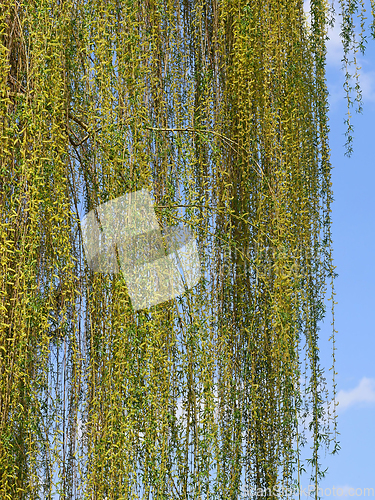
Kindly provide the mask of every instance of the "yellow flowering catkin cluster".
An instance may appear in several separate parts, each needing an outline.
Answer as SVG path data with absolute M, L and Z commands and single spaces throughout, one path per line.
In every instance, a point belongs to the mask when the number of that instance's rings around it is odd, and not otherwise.
M 332 202 L 324 61 L 328 7 L 324 1 L 311 1 L 311 29 L 306 24 L 301 1 L 165 0 L 3 0 L 0 9 L 0 166 L 1 170 L 0 269 L 0 498 L 5 499 L 239 499 L 245 488 L 266 488 L 268 498 L 276 498 L 274 486 L 287 488 L 301 479 L 304 417 L 311 422 L 312 440 L 311 473 L 316 485 L 321 478 L 320 449 L 333 441 L 337 451 L 335 405 L 335 368 L 330 397 L 319 358 L 319 323 L 324 315 L 326 288 L 331 285 L 332 319 L 334 299 L 330 207 Z M 185 223 L 197 237 L 202 277 L 198 285 L 177 298 L 135 313 L 122 274 L 92 272 L 83 252 L 80 220 L 87 212 L 110 200 L 143 188 L 153 193 L 157 215 L 162 227 Z M 348 38 L 351 33 L 350 16 L 345 18 Z M 335 359 L 334 326 L 331 341 Z

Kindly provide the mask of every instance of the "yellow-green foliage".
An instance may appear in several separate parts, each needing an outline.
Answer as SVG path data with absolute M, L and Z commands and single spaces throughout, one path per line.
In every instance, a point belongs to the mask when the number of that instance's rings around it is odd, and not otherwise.
M 313 442 L 311 460 L 314 482 L 321 477 L 320 450 L 334 441 L 337 450 L 335 413 L 325 414 L 325 400 L 335 396 L 335 370 L 330 397 L 319 360 L 318 325 L 323 316 L 326 285 L 331 286 L 332 315 L 334 300 L 330 223 L 331 190 L 324 60 L 328 8 L 324 1 L 313 1 L 311 31 L 305 23 L 301 1 L 167 0 L 3 0 L 0 9 L 1 204 L 0 249 L 1 266 L 0 409 L 0 497 L 5 500 L 58 498 L 71 499 L 193 498 L 236 499 L 242 489 L 284 487 L 300 481 L 301 451 L 305 438 L 300 426 L 304 412 L 310 416 Z M 142 188 L 152 191 L 161 225 L 188 224 L 198 240 L 203 279 L 183 297 L 134 313 L 123 276 L 91 272 L 84 257 L 79 219 L 101 203 Z M 331 339 L 334 359 L 334 327 Z

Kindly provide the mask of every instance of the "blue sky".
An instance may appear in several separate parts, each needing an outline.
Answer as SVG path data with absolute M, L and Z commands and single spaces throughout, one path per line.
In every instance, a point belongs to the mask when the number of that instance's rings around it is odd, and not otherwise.
M 337 455 L 322 457 L 324 464 L 330 468 L 321 484 L 322 489 L 331 488 L 343 488 L 343 496 L 348 495 L 348 488 L 375 488 L 375 347 L 374 302 L 375 268 L 374 264 L 375 236 L 374 205 L 375 157 L 375 40 L 369 37 L 365 55 L 358 57 L 361 68 L 361 80 L 363 103 L 363 114 L 357 114 L 352 110 L 354 129 L 353 153 L 351 158 L 345 157 L 346 106 L 345 93 L 343 88 L 344 78 L 341 61 L 343 53 L 339 35 L 341 18 L 337 14 L 340 9 L 336 5 L 336 25 L 329 33 L 327 61 L 327 81 L 330 94 L 330 139 L 334 201 L 332 209 L 334 258 L 338 277 L 335 282 L 337 303 L 335 315 L 336 327 L 336 361 L 338 400 L 338 426 L 341 449 Z M 329 313 L 321 331 L 321 358 L 329 368 L 331 351 L 327 340 L 331 330 Z M 367 27 L 371 22 L 370 2 L 366 2 Z M 309 483 L 307 476 L 303 481 L 304 485 Z M 305 11 L 309 7 L 305 1 Z

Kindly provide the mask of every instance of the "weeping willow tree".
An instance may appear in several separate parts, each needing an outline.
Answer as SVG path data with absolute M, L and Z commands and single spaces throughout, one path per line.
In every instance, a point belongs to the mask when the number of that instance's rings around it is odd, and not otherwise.
M 329 156 L 325 70 L 326 38 L 332 9 L 322 0 L 311 1 L 311 26 L 306 23 L 302 1 L 164 0 L 4 0 L 0 8 L 1 201 L 0 492 L 1 499 L 191 499 L 238 499 L 247 489 L 250 497 L 289 498 L 292 485 L 301 485 L 301 474 L 310 463 L 311 480 L 317 487 L 324 473 L 320 459 L 322 448 L 338 450 L 335 408 L 334 325 L 331 338 L 333 368 L 331 391 L 319 355 L 319 325 L 327 310 L 326 293 L 329 288 L 333 323 L 334 277 L 331 231 L 331 168 Z M 202 274 L 199 283 L 179 296 L 146 309 L 134 310 L 123 273 L 93 272 L 83 249 L 81 221 L 85 214 L 107 202 L 143 188 L 153 195 L 159 227 L 185 225 L 195 234 Z M 342 24 L 348 97 L 350 107 L 349 55 L 363 49 L 363 37 L 356 43 L 354 28 L 357 1 L 342 2 Z

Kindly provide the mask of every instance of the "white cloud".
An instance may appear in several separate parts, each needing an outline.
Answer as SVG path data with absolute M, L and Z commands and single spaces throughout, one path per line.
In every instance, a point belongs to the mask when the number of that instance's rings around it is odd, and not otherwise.
M 375 102 L 375 71 L 363 71 L 361 68 L 360 73 L 360 86 L 362 90 L 362 95 L 363 101 Z
M 336 493 L 338 489 L 341 489 L 343 492 L 342 496 L 349 496 L 349 489 L 356 491 L 354 490 L 356 489 L 348 485 L 343 485 L 345 486 L 336 486 Z
M 339 19 L 336 18 L 333 28 L 329 27 L 327 35 L 329 38 L 327 41 L 327 51 L 326 60 L 328 65 L 341 68 L 343 64 L 342 61 L 344 55 L 342 41 L 340 34 L 341 28 Z
M 311 25 L 310 6 L 310 0 L 304 0 L 303 9 L 307 17 L 307 23 L 310 27 Z
M 342 17 L 339 15 L 341 11 L 341 7 L 336 0 L 334 2 L 335 16 L 335 20 L 333 28 L 328 28 L 327 52 L 326 57 L 327 69 L 331 69 L 337 71 L 337 79 L 334 83 L 332 76 L 329 80 L 328 89 L 330 94 L 329 101 L 331 106 L 339 102 L 345 103 L 345 92 L 343 88 L 344 80 L 344 69 L 342 69 L 343 64 L 342 60 L 344 55 L 341 36 L 340 37 L 341 27 L 341 23 Z M 359 71 L 360 76 L 359 80 L 362 93 L 362 98 L 363 102 L 375 102 L 375 70 L 364 70 L 362 65 L 370 63 L 357 52 L 357 62 L 358 66 L 362 67 Z M 310 4 L 310 0 L 304 0 L 303 8 L 307 18 L 307 24 L 311 27 Z M 355 70 L 353 63 L 349 68 L 349 73 L 353 74 Z M 352 94 L 353 101 L 357 93 L 353 89 Z M 351 83 L 354 89 L 355 80 L 353 78 Z M 353 110 L 358 108 L 356 103 Z M 358 29 L 356 33 L 358 38 Z
M 327 57 L 326 55 L 327 64 L 337 67 L 341 67 L 342 65 L 341 59 L 343 58 L 343 49 L 340 34 L 341 29 L 340 24 L 339 15 L 338 17 L 339 7 L 336 1 L 334 4 L 335 10 L 335 21 L 334 28 L 328 27 L 328 34 L 329 40 L 327 40 Z M 307 23 L 309 27 L 311 27 L 310 0 L 304 0 L 303 8 L 305 13 L 307 17 Z
M 84 424 L 81 418 L 79 416 L 77 419 L 77 437 L 78 441 L 82 441 L 81 440 L 83 436 Z
M 349 407 L 357 405 L 363 403 L 375 403 L 375 379 L 363 377 L 357 386 L 353 389 L 347 391 L 343 390 L 340 390 L 337 395 L 337 398 L 339 402 L 338 410 L 343 410 Z
M 363 377 L 356 387 L 350 390 L 340 390 L 336 396 L 336 404 L 339 403 L 336 407 L 336 414 L 347 409 L 347 408 L 364 404 L 370 404 L 375 403 L 375 379 Z M 305 417 L 304 421 L 300 420 L 299 429 L 301 433 L 304 427 L 307 431 L 306 436 L 308 442 L 312 442 L 312 435 L 308 429 L 309 425 L 312 421 L 312 414 L 310 413 Z M 328 412 L 332 418 L 333 413 L 333 401 L 323 403 L 323 408 L 326 416 Z

